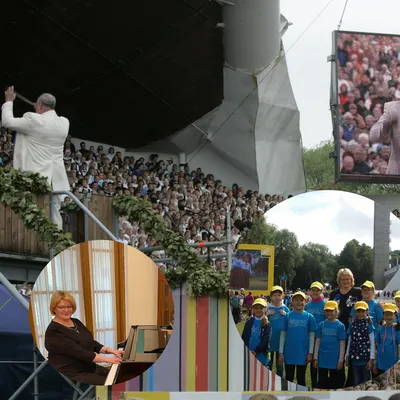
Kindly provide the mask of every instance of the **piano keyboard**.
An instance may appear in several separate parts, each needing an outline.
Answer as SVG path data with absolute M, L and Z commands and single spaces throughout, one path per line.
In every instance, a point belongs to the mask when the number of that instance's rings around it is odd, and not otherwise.
M 119 370 L 120 364 L 112 364 L 111 368 L 108 374 L 104 385 L 108 386 L 109 385 L 113 385 L 115 382 L 118 376 L 118 372 Z M 123 350 L 123 348 L 119 348 L 118 350 Z

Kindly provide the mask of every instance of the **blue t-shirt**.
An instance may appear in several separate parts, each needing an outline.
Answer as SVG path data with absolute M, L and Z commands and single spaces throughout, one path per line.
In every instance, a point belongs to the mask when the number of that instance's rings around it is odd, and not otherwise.
M 248 346 L 251 351 L 255 351 L 255 350 L 260 343 L 262 330 L 262 320 L 261 320 L 254 318 L 254 321 L 252 327 L 251 333 L 250 335 L 249 346 Z M 267 365 L 268 365 L 269 359 L 268 354 L 260 353 L 256 353 L 256 357 L 262 364 Z
M 311 300 L 311 301 L 307 303 L 305 307 L 305 311 L 306 311 L 313 315 L 316 321 L 317 325 L 322 322 L 326 319 L 324 310 L 324 306 L 326 302 L 326 299 L 322 299 L 322 300 L 315 302 Z
M 286 336 L 284 350 L 284 354 L 285 363 L 289 365 L 306 365 L 307 363 L 306 359 L 309 352 L 309 340 L 308 336 L 309 332 L 315 332 L 317 329 L 317 325 L 314 317 L 309 313 L 305 311 L 298 313 L 292 310 L 283 317 L 284 325 L 282 330 L 286 331 Z
M 347 337 L 344 324 L 337 320 L 334 322 L 330 322 L 326 320 L 319 324 L 316 333 L 316 337 L 321 339 L 318 355 L 318 367 L 326 369 L 336 369 L 339 360 L 340 350 L 340 341 L 344 341 Z
M 284 316 L 280 314 L 281 309 L 286 313 L 290 312 L 289 308 L 284 305 L 277 307 L 272 305 L 268 305 L 267 311 L 272 310 L 276 312 L 272 315 L 269 315 L 268 318 L 270 322 L 271 329 L 270 348 L 270 352 L 279 352 L 280 335 L 284 325 L 283 320 Z
M 368 363 L 364 361 L 359 360 L 361 361 L 355 360 L 354 359 L 350 362 L 352 362 L 352 364 L 360 366 L 362 365 L 366 365 Z M 371 334 L 375 329 L 373 325 L 369 324 L 368 324 L 368 334 Z M 351 336 L 352 328 L 353 323 L 351 321 L 348 329 L 347 334 L 349 337 Z M 353 340 L 353 339 L 354 338 L 350 339 Z
M 368 313 L 372 320 L 374 328 L 377 329 L 379 322 L 383 320 L 383 310 L 375 300 L 370 300 L 372 301 L 367 302 L 369 309 Z M 350 316 L 354 318 L 355 314 L 354 305 L 351 311 Z
M 396 331 L 395 326 L 390 327 L 386 326 L 378 326 L 378 327 L 375 333 L 375 340 L 378 345 L 377 350 L 377 368 L 380 370 L 385 371 L 389 369 L 395 365 L 398 361 L 398 350 L 400 342 L 400 331 Z

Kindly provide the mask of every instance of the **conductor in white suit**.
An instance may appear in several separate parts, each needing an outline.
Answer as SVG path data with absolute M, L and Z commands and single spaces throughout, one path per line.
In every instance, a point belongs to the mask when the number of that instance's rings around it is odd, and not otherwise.
M 15 118 L 13 114 L 13 103 L 16 97 L 14 87 L 10 87 L 5 93 L 5 102 L 2 107 L 2 126 L 17 131 L 14 153 L 13 164 L 15 169 L 37 173 L 48 178 L 49 183 L 54 191 L 62 191 L 69 190 L 69 184 L 63 160 L 63 151 L 64 143 L 67 137 L 70 125 L 68 119 L 58 116 L 55 111 L 56 101 L 55 97 L 50 94 L 42 94 L 38 99 L 34 106 L 36 112 L 28 112 L 24 114 L 22 118 Z M 60 196 L 53 196 L 54 204 L 53 211 L 54 221 L 60 230 L 62 229 L 62 219 L 60 213 L 60 209 L 61 201 Z

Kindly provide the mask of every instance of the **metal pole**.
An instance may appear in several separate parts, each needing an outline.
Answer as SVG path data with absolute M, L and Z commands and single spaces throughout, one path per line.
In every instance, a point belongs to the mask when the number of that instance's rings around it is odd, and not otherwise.
M 0 271 L 0 281 L 17 301 L 19 301 L 22 306 L 28 311 L 29 311 L 29 303 L 18 291 L 7 279 Z
M 34 400 L 39 400 L 39 378 L 37 374 L 34 378 L 34 392 L 33 394 Z M 38 367 L 38 356 L 36 348 L 36 345 L 34 345 L 33 350 L 33 361 L 34 365 L 33 366 L 35 372 Z
M 53 194 L 50 194 L 50 218 L 53 223 L 54 223 L 54 209 L 55 207 L 54 202 L 54 198 Z M 54 257 L 55 250 L 52 247 L 49 251 L 50 260 L 51 259 L 55 258 Z
M 79 389 L 80 383 L 75 384 L 75 383 L 68 378 L 62 374 L 60 372 L 60 376 L 74 389 L 76 395 L 77 392 L 80 396 L 81 395 L 83 394 L 82 390 Z
M 84 240 L 85 242 L 89 241 L 89 219 L 87 214 L 85 212 L 84 215 Z M 85 197 L 83 200 L 84 207 L 85 206 L 88 210 L 88 199 Z
M 230 211 L 227 211 L 226 218 L 227 234 L 227 238 L 229 242 L 227 252 L 228 271 L 231 271 L 232 265 L 232 232 L 231 219 L 231 215 Z
M 188 244 L 188 246 L 193 248 L 214 247 L 222 246 L 231 243 L 231 241 L 225 240 L 221 241 L 211 242 L 201 243 L 203 244 L 196 243 L 192 244 Z M 148 247 L 143 249 L 138 249 L 141 251 L 145 253 L 150 253 L 156 251 L 160 251 L 164 250 L 164 247 L 160 246 L 156 246 L 152 247 Z
M 228 253 L 221 253 L 219 254 L 211 254 L 210 256 L 206 255 L 199 255 L 198 258 L 205 260 L 209 259 L 207 258 L 214 259 L 218 259 L 227 258 Z M 153 258 L 152 261 L 157 264 L 165 263 L 170 262 L 177 261 L 172 258 Z
M 79 388 L 81 384 L 80 382 L 77 382 L 76 386 L 74 386 L 75 391 L 74 393 L 73 400 L 77 400 L 78 396 L 78 394 L 82 395 L 83 393 Z
M 46 361 L 45 361 L 31 374 L 19 388 L 9 399 L 9 400 L 13 400 L 17 398 L 25 389 L 34 378 L 47 366 L 48 362 Z
M 94 388 L 94 386 L 90 386 L 78 399 L 78 400 L 82 400 L 86 398 L 91 393 Z
M 52 194 L 55 195 L 65 195 L 72 199 L 73 200 L 75 204 L 97 224 L 100 228 L 111 240 L 116 241 L 118 242 L 119 240 L 115 235 L 111 233 L 99 219 L 86 207 L 84 205 L 78 198 L 69 191 L 53 191 Z

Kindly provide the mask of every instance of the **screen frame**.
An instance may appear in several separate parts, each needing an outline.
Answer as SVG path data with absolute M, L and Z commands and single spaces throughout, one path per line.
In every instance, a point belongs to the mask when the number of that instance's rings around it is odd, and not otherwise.
M 330 105 L 333 127 L 334 144 L 335 180 L 337 182 L 345 182 L 357 184 L 363 183 L 388 184 L 400 184 L 400 175 L 384 175 L 370 174 L 366 175 L 358 174 L 342 174 L 340 171 L 340 167 L 341 159 L 340 154 L 339 121 L 339 110 L 338 97 L 339 93 L 338 80 L 338 67 L 337 46 L 339 34 L 351 34 L 368 35 L 392 37 L 400 37 L 400 34 L 396 34 L 369 32 L 358 31 L 338 30 L 332 31 L 332 55 L 331 80 L 331 96 Z

